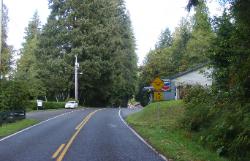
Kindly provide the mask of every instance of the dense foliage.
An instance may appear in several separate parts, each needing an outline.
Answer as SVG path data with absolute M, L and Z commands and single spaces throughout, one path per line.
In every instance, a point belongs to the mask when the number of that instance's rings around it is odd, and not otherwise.
M 1 80 L 0 85 L 1 92 L 0 93 L 0 111 L 8 111 L 21 109 L 25 109 L 26 105 L 27 105 L 28 95 L 27 90 L 26 92 L 27 86 L 23 85 L 23 83 L 19 81 L 12 80 L 8 81 L 4 80 Z
M 14 54 L 11 47 L 6 44 L 8 15 L 7 9 L 4 5 L 2 44 L 2 48 L 0 72 L 1 78 L 0 83 L 1 91 L 0 95 L 1 99 L 1 110 L 9 108 L 17 108 L 23 106 L 22 101 L 33 100 L 42 97 L 51 101 L 64 101 L 74 96 L 74 60 L 76 54 L 80 63 L 79 76 L 79 101 L 85 105 L 96 106 L 104 106 L 108 105 L 119 106 L 126 106 L 129 99 L 133 97 L 137 81 L 137 58 L 135 52 L 135 44 L 129 16 L 127 13 L 123 0 L 115 0 L 81 1 L 77 0 L 69 1 L 65 1 L 49 0 L 49 6 L 51 12 L 46 25 L 41 27 L 39 17 L 36 11 L 25 30 L 25 41 L 20 52 L 21 57 L 17 62 L 17 70 L 12 70 L 12 58 Z M 21 103 L 18 105 L 10 105 L 11 99 L 16 99 L 12 101 Z M 16 94 L 11 89 L 16 90 Z
M 197 65 L 207 63 L 209 60 L 208 56 L 210 52 L 211 48 L 212 42 L 216 34 L 212 30 L 211 21 L 208 15 L 209 13 L 205 3 L 200 3 L 202 4 L 194 8 L 195 13 L 192 17 L 182 18 L 179 25 L 172 34 L 170 32 L 168 28 L 163 32 L 161 34 L 159 40 L 156 44 L 156 48 L 148 53 L 145 59 L 143 64 L 140 68 L 140 79 L 138 92 L 137 99 L 143 104 L 148 101 L 147 93 L 141 90 L 144 86 L 149 86 L 153 78 L 157 75 L 164 78 L 168 78 L 176 74 L 184 71 Z
M 26 108 L 28 111 L 33 110 L 38 110 L 36 109 L 40 110 L 55 109 L 60 109 L 65 108 L 65 102 L 59 102 L 51 101 L 45 102 L 44 100 L 43 105 L 43 106 L 38 108 L 37 106 L 37 102 L 36 100 L 34 101 L 28 101 L 26 107 Z
M 250 144 L 250 140 L 249 136 L 250 132 L 249 126 L 250 118 L 250 103 L 242 104 L 234 100 L 230 100 L 226 94 L 222 92 L 218 93 L 208 88 L 197 86 L 189 89 L 186 96 L 184 100 L 187 106 L 185 112 L 184 118 L 182 120 L 182 124 L 187 130 L 192 132 L 199 136 L 199 142 L 215 150 L 219 155 L 228 156 L 233 160 L 242 161 L 247 161 L 250 156 L 249 150 Z
M 128 101 L 133 95 L 136 81 L 136 77 L 137 59 L 135 53 L 135 48 L 134 39 L 131 28 L 130 20 L 126 12 L 125 6 L 123 0 L 104 0 L 92 1 L 88 0 L 83 2 L 78 0 L 68 1 L 60 1 L 50 0 L 49 5 L 51 13 L 39 39 L 38 49 L 36 55 L 39 60 L 38 67 L 44 69 L 39 71 L 39 78 L 44 84 L 46 88 L 46 94 L 50 100 L 57 98 L 63 100 L 73 95 L 73 71 L 75 54 L 77 54 L 82 75 L 79 75 L 79 88 L 80 102 L 90 106 L 120 105 L 126 105 Z
M 8 11 L 7 7 L 3 4 L 3 21 L 1 25 L 2 25 L 2 36 L 1 41 L 2 39 L 1 57 L 0 62 L 1 60 L 0 67 L 0 111 L 8 111 L 12 110 L 23 109 L 25 108 L 28 97 L 26 90 L 25 91 L 26 87 L 19 81 L 13 80 L 12 75 L 12 71 L 13 59 L 12 59 L 14 52 L 12 46 L 8 45 L 7 42 L 7 36 L 8 22 L 9 20 L 8 15 Z
M 250 2 L 241 0 L 229 1 L 231 7 L 223 13 L 223 15 L 214 19 L 214 26 L 216 37 L 212 42 L 212 52 L 209 56 L 209 59 L 214 70 L 213 75 L 214 82 L 211 89 L 207 89 L 200 87 L 194 87 L 190 89 L 185 100 L 187 104 L 185 117 L 183 121 L 186 128 L 193 132 L 197 132 L 204 144 L 216 150 L 218 154 L 230 157 L 230 159 L 240 161 L 247 161 L 250 157 L 249 148 L 250 150 L 250 131 L 249 127 L 250 121 L 250 90 L 249 86 L 250 82 L 250 62 L 249 41 L 250 31 L 249 16 L 245 16 L 250 13 Z M 190 1 L 190 5 L 192 4 L 197 5 L 201 1 Z
M 30 99 L 35 99 L 40 96 L 44 96 L 45 94 L 45 88 L 43 83 L 42 80 L 40 80 L 38 76 L 38 72 L 43 69 L 39 69 L 38 65 L 38 61 L 35 55 L 37 49 L 38 39 L 39 35 L 40 37 L 40 20 L 37 12 L 35 12 L 31 20 L 25 30 L 25 38 L 24 36 L 25 42 L 23 43 L 23 47 L 20 51 L 21 58 L 18 60 L 17 65 L 17 70 L 15 74 L 15 79 L 16 79 L 23 82 L 23 84 L 28 84 L 29 88 L 27 90 Z
M 213 80 L 213 87 L 193 87 L 187 90 L 187 95 L 185 99 L 187 106 L 185 112 L 185 116 L 182 120 L 182 125 L 188 131 L 194 134 L 200 138 L 200 142 L 213 149 L 220 155 L 228 156 L 230 160 L 245 161 L 249 160 L 250 156 L 249 150 L 250 148 L 250 131 L 249 127 L 250 121 L 250 84 L 250 38 L 250 20 L 248 15 L 250 14 L 250 2 L 242 0 L 226 0 L 222 3 L 231 6 L 226 8 L 224 13 L 220 17 L 216 17 L 211 20 L 208 15 L 208 11 L 204 0 L 190 0 L 188 7 L 193 6 L 195 13 L 190 19 L 183 19 L 178 27 L 171 36 L 168 41 L 161 37 L 167 37 L 163 31 L 155 50 L 150 51 L 145 60 L 143 66 L 140 67 L 140 88 L 148 86 L 153 78 L 157 75 L 167 78 L 186 70 L 201 63 L 209 63 L 213 70 L 212 76 Z M 138 97 L 142 103 L 147 102 L 147 92 L 139 92 Z M 171 39 L 173 40 L 171 46 L 158 47 L 164 39 L 167 43 Z

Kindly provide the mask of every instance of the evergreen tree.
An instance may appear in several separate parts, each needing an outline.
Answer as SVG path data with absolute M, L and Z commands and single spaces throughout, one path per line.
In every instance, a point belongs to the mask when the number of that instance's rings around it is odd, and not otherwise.
M 161 34 L 158 41 L 155 46 L 156 49 L 169 47 L 172 46 L 173 40 L 171 33 L 171 32 L 168 27 L 161 33 Z
M 36 97 L 40 95 L 44 95 L 44 89 L 42 81 L 38 78 L 38 72 L 39 68 L 38 67 L 38 63 L 35 54 L 37 49 L 38 39 L 39 35 L 40 37 L 40 20 L 37 12 L 35 12 L 31 20 L 25 30 L 25 43 L 23 43 L 23 47 L 20 52 L 21 52 L 21 57 L 19 61 L 18 59 L 17 66 L 16 78 L 23 81 L 23 83 L 27 83 L 28 81 L 30 88 L 27 89 L 30 97 L 32 98 Z
M 185 59 L 185 56 L 187 52 L 187 45 L 191 37 L 191 33 L 192 27 L 190 24 L 190 21 L 191 20 L 182 18 L 182 19 L 179 26 L 176 29 L 174 33 L 173 40 L 172 53 L 171 58 L 172 56 L 172 62 L 174 67 L 174 71 L 172 72 L 177 73 L 182 72 L 186 70 L 191 66 L 192 66 L 192 61 L 187 61 L 189 60 Z
M 11 66 L 13 63 L 12 57 L 14 52 L 13 47 L 7 44 L 7 31 L 9 18 L 8 17 L 8 10 L 6 6 L 4 4 L 3 7 L 3 20 L 1 26 L 2 24 L 2 36 L 1 41 L 2 39 L 1 58 L 0 75 L 0 79 L 1 77 L 5 78 L 6 75 L 10 75 L 11 67 Z
M 188 62 L 192 62 L 193 65 L 196 65 L 200 63 L 208 62 L 208 56 L 211 49 L 211 44 L 213 40 L 215 37 L 215 35 L 212 30 L 211 25 L 209 18 L 209 12 L 204 1 L 205 0 L 200 0 L 198 5 L 194 8 L 195 12 L 195 13 L 193 17 L 192 31 L 190 40 L 188 41 L 186 55 L 185 53 L 185 58 Z
M 79 78 L 79 87 L 80 101 L 88 105 L 99 106 L 115 103 L 121 104 L 122 100 L 130 99 L 133 86 L 129 86 L 135 82 L 136 57 L 134 51 L 134 40 L 130 26 L 129 17 L 126 15 L 123 1 L 113 0 L 99 0 L 95 1 L 87 0 L 83 2 L 79 0 L 65 1 L 50 0 L 51 15 L 49 16 L 48 23 L 45 27 L 40 39 L 39 50 L 37 56 L 41 61 L 40 65 L 46 68 L 40 75 L 47 79 L 44 81 L 50 94 L 56 95 L 73 96 L 72 78 L 74 59 L 74 55 L 78 55 L 80 66 L 80 70 L 83 74 Z M 113 92 L 123 90 L 124 95 L 117 95 Z

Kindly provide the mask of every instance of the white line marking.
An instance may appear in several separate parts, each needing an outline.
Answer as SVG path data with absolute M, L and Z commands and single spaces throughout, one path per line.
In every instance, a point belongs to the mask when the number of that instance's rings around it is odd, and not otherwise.
M 162 158 L 163 160 L 168 161 L 168 159 L 163 155 L 157 151 L 156 150 L 155 148 L 154 148 L 146 141 L 132 128 L 128 125 L 126 121 L 122 118 L 121 114 L 121 110 L 119 107 L 119 116 L 122 122 L 131 130 L 134 135 L 135 135 L 145 144 L 152 150 Z
M 26 128 L 15 133 L 5 137 L 1 139 L 0 138 L 0 142 L 1 142 L 18 134 L 28 130 L 35 127 L 43 124 L 47 122 L 57 118 L 63 116 L 67 114 L 69 114 L 75 111 L 76 110 L 72 110 L 72 111 L 64 113 L 48 119 L 43 121 L 39 123 Z

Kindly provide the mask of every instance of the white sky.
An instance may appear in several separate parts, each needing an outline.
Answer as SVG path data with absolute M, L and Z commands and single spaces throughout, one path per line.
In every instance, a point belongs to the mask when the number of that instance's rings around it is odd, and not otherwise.
M 187 15 L 187 12 L 185 11 L 185 7 L 187 3 L 187 0 L 125 0 L 126 5 L 129 12 L 136 40 L 137 48 L 136 52 L 139 58 L 139 64 L 141 64 L 145 56 L 151 48 L 152 50 L 161 32 L 168 26 L 172 32 L 178 24 L 181 18 L 182 17 Z M 34 13 L 37 10 L 39 14 L 42 24 L 45 24 L 48 16 L 50 12 L 48 9 L 48 0 L 3 0 L 4 4 L 6 4 L 9 10 L 9 18 L 10 20 L 8 26 L 8 44 L 13 45 L 15 49 L 20 49 L 23 41 L 24 33 L 24 29 L 28 24 Z M 221 10 L 216 2 L 212 1 L 209 5 L 210 11 L 214 15 L 222 12 Z

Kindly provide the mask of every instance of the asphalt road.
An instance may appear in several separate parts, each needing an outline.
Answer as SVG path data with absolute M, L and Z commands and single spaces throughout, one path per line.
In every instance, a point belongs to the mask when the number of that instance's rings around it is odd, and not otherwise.
M 0 141 L 0 161 L 50 161 L 54 160 L 59 161 L 136 161 L 160 161 L 164 160 L 160 157 L 144 143 L 124 124 L 119 116 L 119 109 L 82 109 L 78 110 L 66 111 L 58 116 L 45 121 L 31 128 L 6 139 Z
M 31 119 L 35 119 L 41 121 L 43 121 L 56 116 L 69 112 L 76 110 L 74 109 L 59 109 L 57 110 L 40 110 L 29 112 L 26 114 L 26 118 Z M 78 108 L 77 110 L 79 110 Z

